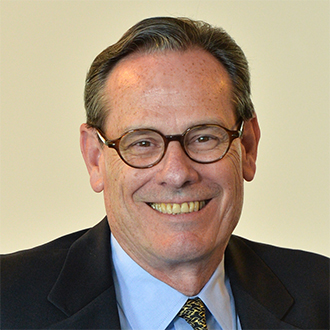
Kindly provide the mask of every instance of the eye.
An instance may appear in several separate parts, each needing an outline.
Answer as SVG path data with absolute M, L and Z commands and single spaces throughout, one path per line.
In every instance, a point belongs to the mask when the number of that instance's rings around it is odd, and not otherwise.
M 218 136 L 217 136 L 210 134 L 200 134 L 192 136 L 189 140 L 189 145 L 194 145 L 197 147 L 207 146 L 211 145 L 215 145 L 221 142 Z
M 195 141 L 199 143 L 204 143 L 216 140 L 218 139 L 217 137 L 209 135 L 205 135 L 197 137 Z
M 131 132 L 124 136 L 121 141 L 121 145 L 123 149 L 140 148 L 149 148 L 157 144 L 159 139 L 157 134 L 153 132 L 147 131 L 148 130 L 142 131 L 138 130 L 138 131 Z
M 133 143 L 128 147 L 146 147 L 144 148 L 150 147 L 152 146 L 152 142 L 150 141 L 145 140 L 141 141 L 138 141 Z
M 152 138 L 141 138 L 139 139 L 130 141 L 130 142 L 131 143 L 126 146 L 122 146 L 122 151 L 124 152 L 128 152 L 132 154 L 139 155 L 144 155 L 156 153 L 161 147 L 160 143 L 159 141 Z

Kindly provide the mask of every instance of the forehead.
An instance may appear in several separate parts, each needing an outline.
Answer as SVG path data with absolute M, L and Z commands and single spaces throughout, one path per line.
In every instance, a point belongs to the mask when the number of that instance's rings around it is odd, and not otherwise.
M 150 54 L 142 53 L 133 54 L 120 61 L 109 75 L 105 87 L 106 108 L 109 112 L 107 116 L 107 125 L 115 125 L 120 129 L 124 129 L 143 127 L 158 128 L 156 118 L 170 116 L 172 125 L 175 121 L 179 127 L 185 121 L 194 124 L 198 121 L 206 121 L 211 117 L 219 117 L 231 119 L 234 115 L 232 100 L 232 85 L 228 73 L 217 59 L 206 51 L 199 49 L 194 50 L 158 52 Z M 145 125 L 141 122 L 143 118 Z

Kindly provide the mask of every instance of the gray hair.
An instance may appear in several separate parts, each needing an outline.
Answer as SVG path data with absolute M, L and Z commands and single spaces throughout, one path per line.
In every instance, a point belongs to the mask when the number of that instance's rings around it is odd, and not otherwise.
M 254 108 L 251 100 L 250 79 L 249 69 L 247 60 L 242 50 L 231 37 L 228 33 L 221 28 L 211 26 L 211 25 L 202 21 L 197 21 L 186 18 L 160 17 L 156 17 L 143 20 L 132 27 L 126 32 L 118 42 L 108 47 L 97 56 L 93 62 L 86 78 L 85 91 L 84 97 L 87 120 L 87 124 L 92 127 L 103 129 L 107 116 L 107 112 L 104 108 L 105 102 L 104 87 L 108 76 L 111 71 L 118 62 L 125 57 L 133 53 L 140 52 L 152 53 L 152 52 L 169 50 L 178 51 L 182 51 L 194 48 L 200 48 L 212 54 L 224 67 L 230 76 L 233 86 L 233 101 L 235 105 L 236 113 L 237 117 L 246 120 L 252 118 L 254 114 Z

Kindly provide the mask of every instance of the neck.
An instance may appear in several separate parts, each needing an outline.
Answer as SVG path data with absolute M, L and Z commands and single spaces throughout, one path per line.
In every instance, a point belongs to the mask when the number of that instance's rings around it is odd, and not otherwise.
M 165 283 L 187 296 L 195 296 L 200 292 L 209 280 L 220 263 L 223 257 L 223 254 L 217 257 L 203 259 L 203 261 L 187 263 L 180 263 L 169 265 L 153 267 L 147 264 L 142 264 L 135 260 L 143 268 L 153 276 L 161 281 Z
M 165 283 L 187 296 L 194 296 L 199 294 L 199 293 L 210 279 L 216 268 L 211 271 L 206 271 L 202 270 L 200 271 L 197 270 L 181 271 L 174 272 L 168 276 L 168 275 L 163 273 L 155 274 L 151 274 Z

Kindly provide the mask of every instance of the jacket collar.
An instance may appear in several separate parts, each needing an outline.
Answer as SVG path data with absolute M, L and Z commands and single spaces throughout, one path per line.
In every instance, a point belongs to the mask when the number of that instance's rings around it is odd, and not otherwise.
M 112 272 L 110 244 L 110 232 L 106 217 L 103 221 L 88 231 L 72 244 L 69 250 L 64 264 L 60 274 L 47 299 L 69 317 L 66 320 L 53 326 L 52 328 L 104 328 L 119 329 L 119 320 L 116 303 L 114 286 L 112 278 Z
M 225 262 L 226 271 L 229 278 L 234 297 L 237 310 L 241 323 L 243 329 L 296 329 L 295 327 L 284 322 L 283 319 L 295 301 L 278 278 L 267 265 L 256 253 L 249 245 L 248 241 L 236 236 L 232 236 L 229 243 L 226 251 Z

